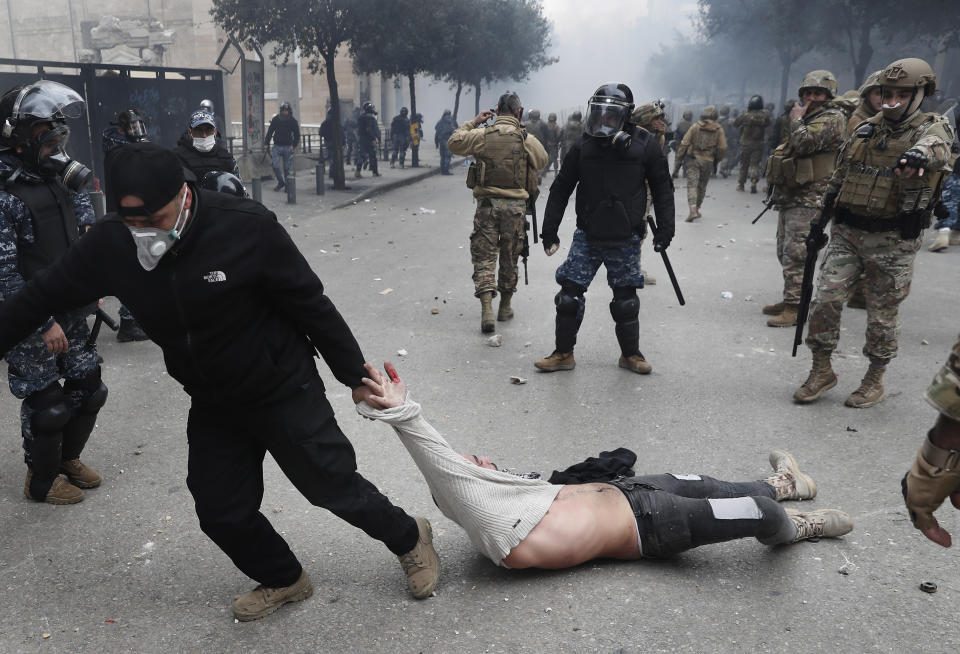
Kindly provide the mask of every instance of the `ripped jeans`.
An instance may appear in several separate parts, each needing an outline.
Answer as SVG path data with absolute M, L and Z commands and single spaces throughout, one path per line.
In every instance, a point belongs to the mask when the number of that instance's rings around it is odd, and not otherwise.
M 796 534 L 796 528 L 783 509 L 775 500 L 775 489 L 762 481 L 740 483 L 721 481 L 707 476 L 661 474 L 622 478 L 608 482 L 620 489 L 627 498 L 636 519 L 643 557 L 665 558 L 702 545 L 755 536 L 762 544 L 773 545 L 791 542 Z

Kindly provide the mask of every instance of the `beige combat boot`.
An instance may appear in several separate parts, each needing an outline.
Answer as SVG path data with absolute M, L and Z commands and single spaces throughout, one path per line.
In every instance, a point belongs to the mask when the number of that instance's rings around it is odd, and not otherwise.
M 304 600 L 312 596 L 313 592 L 312 583 L 306 572 L 302 571 L 300 577 L 290 586 L 275 588 L 270 588 L 259 585 L 251 591 L 234 597 L 233 610 L 235 618 L 239 621 L 253 621 L 264 617 L 274 612 L 285 604 Z
M 738 183 L 736 187 L 736 191 L 741 192 L 745 192 L 745 185 L 742 183 Z
M 810 403 L 820 398 L 823 393 L 837 385 L 837 376 L 832 369 L 829 354 L 822 354 L 814 353 L 812 367 L 808 377 L 802 386 L 795 391 L 793 398 L 795 402 L 802 404 Z
M 950 243 L 950 229 L 945 229 L 943 230 L 938 230 L 931 245 L 928 247 L 928 251 L 937 252 L 946 251 Z
M 431 596 L 437 587 L 441 571 L 441 562 L 432 544 L 432 529 L 428 519 L 421 517 L 415 518 L 418 528 L 419 536 L 417 544 L 411 551 L 398 557 L 403 570 L 406 575 L 409 589 L 412 595 L 419 600 Z
M 769 456 L 769 463 L 776 473 L 762 480 L 772 486 L 776 493 L 775 499 L 779 501 L 794 500 L 806 500 L 813 499 L 817 493 L 817 485 L 809 475 L 800 471 L 796 460 L 791 453 L 781 450 L 773 450 Z
M 493 332 L 495 328 L 492 301 L 494 293 L 491 291 L 480 293 L 479 298 L 481 302 L 481 329 L 482 333 L 489 333 Z
M 534 363 L 535 367 L 541 371 L 546 372 L 550 372 L 574 369 L 575 365 L 574 355 L 572 350 L 566 353 L 561 353 L 555 350 L 553 353 L 543 359 L 539 360 Z
M 692 222 L 701 216 L 697 207 L 693 205 L 690 205 L 689 210 L 689 214 L 687 218 L 686 217 L 686 222 Z
M 497 316 L 497 321 L 509 321 L 515 316 L 511 306 L 512 293 L 501 292 Z
M 78 503 L 84 499 L 83 491 L 67 481 L 61 476 L 57 476 L 43 501 L 50 504 L 57 505 L 65 505 Z M 30 485 L 32 478 L 32 471 L 28 467 L 24 488 L 24 494 L 27 499 L 33 499 L 30 493 Z
M 861 382 L 860 387 L 851 394 L 845 401 L 845 406 L 856 408 L 868 408 L 874 406 L 884 399 L 885 395 L 882 380 L 883 375 L 885 371 L 885 366 L 878 366 L 870 365 L 866 373 Z
M 791 327 L 796 325 L 798 316 L 798 305 L 794 304 L 785 304 L 783 311 L 779 314 L 771 318 L 767 321 L 767 325 L 771 327 Z
M 837 509 L 824 509 L 802 512 L 787 508 L 785 511 L 788 517 L 797 527 L 797 532 L 793 542 L 814 538 L 829 537 L 834 538 L 842 536 L 852 531 L 854 525 L 850 515 Z
M 618 362 L 618 366 L 638 374 L 650 374 L 652 370 L 652 366 L 646 361 L 641 352 L 630 356 L 625 356 L 621 355 Z
M 782 301 L 777 303 L 769 305 L 765 305 L 762 309 L 762 313 L 765 315 L 769 315 L 774 316 L 781 314 L 784 310 L 786 305 Z
M 90 489 L 100 486 L 103 478 L 96 471 L 86 465 L 79 459 L 67 460 L 61 462 L 60 472 L 66 475 L 71 484 L 80 488 Z

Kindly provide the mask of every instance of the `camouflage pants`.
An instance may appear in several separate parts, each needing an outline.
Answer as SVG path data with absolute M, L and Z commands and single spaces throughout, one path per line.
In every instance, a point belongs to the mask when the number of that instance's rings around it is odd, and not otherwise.
M 897 231 L 871 233 L 844 225 L 834 225 L 826 255 L 821 265 L 816 297 L 811 309 L 806 343 L 813 352 L 828 354 L 835 350 L 839 337 L 841 312 L 862 273 L 865 277 L 867 317 L 866 340 L 862 353 L 872 360 L 888 361 L 896 356 L 898 347 L 897 339 L 899 328 L 898 307 L 909 294 L 915 257 L 923 238 L 904 240 Z
M 926 391 L 926 397 L 929 403 L 939 410 L 944 415 L 954 420 L 960 421 L 960 337 L 954 346 L 950 355 Z
M 687 193 L 688 203 L 690 207 L 700 207 L 705 196 L 705 192 L 710 178 L 713 171 L 713 166 L 712 162 L 688 157 L 684 163 L 684 171 L 687 182 Z
M 517 289 L 518 273 L 517 264 L 523 244 L 523 234 L 525 230 L 526 199 L 485 198 L 480 200 L 474 216 L 474 225 L 470 240 L 471 257 L 474 269 L 473 278 L 476 296 L 488 292 L 515 293 Z M 499 258 L 499 276 L 495 275 Z
M 805 241 L 810 231 L 810 222 L 820 214 L 818 209 L 803 207 L 791 207 L 780 210 L 776 239 L 778 259 L 781 265 L 784 283 L 783 301 L 788 304 L 799 304 L 800 300 L 803 272 L 806 255 L 806 246 Z
M 763 144 L 751 144 L 742 146 L 738 183 L 742 186 L 744 185 L 748 176 L 755 186 L 759 180 L 761 159 L 763 151 Z

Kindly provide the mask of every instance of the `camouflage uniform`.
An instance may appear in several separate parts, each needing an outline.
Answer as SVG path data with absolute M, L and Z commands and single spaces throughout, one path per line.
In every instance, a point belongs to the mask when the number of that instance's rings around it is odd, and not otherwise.
M 960 421 L 960 338 L 958 338 L 949 357 L 935 377 L 926 392 L 926 400 L 941 413 L 952 420 Z
M 687 131 L 677 152 L 677 159 L 684 162 L 684 169 L 687 182 L 687 196 L 691 214 L 687 221 L 699 217 L 699 208 L 702 204 L 709 179 L 717 162 L 724 157 L 727 145 L 723 131 L 715 120 L 716 110 L 712 105 L 704 108 L 701 119 Z
M 955 231 L 960 230 L 960 190 L 960 170 L 955 169 L 954 172 L 946 177 L 943 186 L 941 197 L 941 202 L 949 213 L 948 217 L 937 221 L 933 228 L 938 229 L 948 228 Z
M 57 386 L 60 379 L 66 379 L 63 395 L 71 416 L 56 444 L 65 460 L 78 458 L 90 432 L 74 434 L 73 424 L 88 423 L 91 430 L 94 424 L 81 413 L 91 391 L 84 382 L 95 377 L 99 388 L 99 356 L 95 348 L 84 348 L 89 334 L 86 317 L 92 311 L 79 309 L 68 314 L 52 316 L 29 337 L 8 351 L 5 357 L 8 364 L 8 382 L 13 395 L 22 400 L 20 416 L 25 461 L 30 468 L 34 467 L 33 453 L 38 449 L 32 417 L 36 411 L 30 397 Z M 0 300 L 11 297 L 26 284 L 21 272 L 19 249 L 35 245 L 33 218 L 25 202 L 5 190 L 0 190 Z M 84 231 L 96 222 L 94 210 L 87 194 L 69 192 L 79 232 Z M 58 354 L 49 353 L 40 335 L 52 328 L 58 323 L 66 335 L 69 345 L 68 351 Z M 19 161 L 8 155 L 0 155 L 0 180 L 6 181 L 19 166 Z M 30 487 L 33 498 L 43 499 L 53 480 L 47 479 L 45 488 Z M 24 170 L 19 177 L 22 182 L 38 184 L 47 183 Z
M 720 158 L 719 171 L 725 179 L 734 167 L 738 158 L 739 152 L 739 130 L 735 127 L 733 118 L 730 117 L 730 109 L 729 105 L 725 105 L 719 109 L 720 118 L 717 122 L 723 130 L 727 145 L 725 155 Z
M 775 187 L 773 199 L 779 210 L 777 237 L 777 255 L 782 267 L 784 284 L 783 302 L 788 305 L 799 305 L 806 250 L 805 240 L 810 230 L 810 221 L 818 216 L 822 207 L 822 197 L 833 169 L 836 155 L 845 140 L 846 118 L 841 110 L 827 103 L 791 123 L 792 129 L 787 141 L 776 149 L 771 161 L 779 157 L 784 161 L 807 159 L 820 165 L 812 166 L 813 178 L 798 185 L 796 178 L 782 182 L 777 175 L 778 165 L 768 165 L 768 182 Z
M 838 167 L 829 183 L 831 188 L 839 190 L 836 217 L 831 233 L 831 238 L 819 277 L 816 299 L 812 306 L 806 343 L 814 353 L 828 355 L 835 350 L 839 336 L 842 305 L 849 297 L 861 273 L 865 273 L 868 320 L 863 354 L 881 366 L 897 355 L 898 307 L 909 293 L 913 272 L 913 263 L 922 239 L 918 231 L 915 236 L 904 237 L 899 221 L 904 214 L 878 207 L 876 217 L 862 216 L 854 202 L 853 194 L 862 186 L 865 175 L 870 175 L 873 189 L 887 184 L 893 204 L 904 200 L 900 187 L 909 184 L 892 176 L 889 170 L 869 168 L 880 149 L 875 146 L 882 142 L 886 148 L 900 142 L 900 150 L 914 149 L 926 156 L 925 179 L 938 174 L 947 164 L 954 135 L 946 119 L 939 115 L 916 112 L 912 118 L 891 124 L 880 112 L 867 122 L 875 129 L 870 137 L 856 137 L 847 142 L 841 151 Z M 857 140 L 865 140 L 863 148 L 858 147 Z
M 562 136 L 562 131 L 557 123 L 557 118 L 556 114 L 552 113 L 548 117 L 548 121 L 545 126 L 546 141 L 543 144 L 548 154 L 547 170 L 552 168 L 555 174 L 559 168 L 558 157 L 558 152 Z
M 743 187 L 749 174 L 754 189 L 759 179 L 761 159 L 764 146 L 764 136 L 771 121 L 769 114 L 763 109 L 750 110 L 738 116 L 734 123 L 739 130 L 739 140 L 741 151 L 740 171 L 738 181 L 738 186 Z
M 582 138 L 583 132 L 583 125 L 579 118 L 580 112 L 575 112 L 568 120 L 563 129 L 561 140 L 562 151 L 560 156 L 562 160 L 574 145 Z
M 540 119 L 540 112 L 537 110 L 532 110 L 527 121 L 524 126 L 527 133 L 535 136 L 548 154 L 548 163 L 549 161 L 549 149 L 547 148 L 550 138 L 549 130 L 547 124 Z M 543 167 L 538 169 L 538 181 L 542 181 L 542 177 L 547 167 L 546 162 Z

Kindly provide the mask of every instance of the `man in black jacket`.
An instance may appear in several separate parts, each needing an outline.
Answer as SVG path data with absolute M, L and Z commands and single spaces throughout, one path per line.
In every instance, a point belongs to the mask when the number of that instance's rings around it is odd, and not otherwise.
M 292 107 L 290 103 L 285 101 L 279 106 L 279 113 L 272 118 L 264 139 L 264 146 L 271 154 L 271 165 L 278 182 L 275 191 L 282 190 L 286 185 L 286 181 L 293 169 L 293 151 L 300 141 L 299 122 L 292 116 Z M 274 145 L 271 151 L 271 138 Z M 328 144 L 333 143 L 328 138 Z
M 610 307 L 621 352 L 619 366 L 639 374 L 649 374 L 652 369 L 639 349 L 639 300 L 635 290 L 644 286 L 639 261 L 640 245 L 645 233 L 646 199 L 646 182 L 650 187 L 659 227 L 654 243 L 656 251 L 666 249 L 674 234 L 673 187 L 667 160 L 655 139 L 646 130 L 636 129 L 628 122 L 634 108 L 632 91 L 624 84 L 608 84 L 599 88 L 590 100 L 583 139 L 571 146 L 551 187 L 541 236 L 547 256 L 554 254 L 559 246 L 558 229 L 571 194 L 577 186 L 576 209 L 577 225 L 568 257 L 555 274 L 561 288 L 556 297 L 556 347 L 553 353 L 534 365 L 543 372 L 574 369 L 573 350 L 585 307 L 584 294 L 602 264 L 606 267 L 608 282 L 614 292 Z
M 174 150 L 183 167 L 190 169 L 199 181 L 209 172 L 229 172 L 241 179 L 239 168 L 232 154 L 221 144 L 217 142 L 215 120 L 213 115 L 201 110 L 191 114 L 188 132 L 190 139 L 189 143 L 179 143 Z
M 125 145 L 116 155 L 111 175 L 121 208 L 97 225 L 44 274 L 0 305 L 0 352 L 5 352 L 57 308 L 80 305 L 104 295 L 116 295 L 126 304 L 152 339 L 162 348 L 168 372 L 182 384 L 192 400 L 187 427 L 189 450 L 187 484 L 194 498 L 201 528 L 259 587 L 234 599 L 233 610 L 238 620 L 255 620 L 290 602 L 308 598 L 312 592 L 311 582 L 284 540 L 259 511 L 263 493 L 262 463 L 267 450 L 304 497 L 382 541 L 399 557 L 414 597 L 426 597 L 435 590 L 440 570 L 428 521 L 406 515 L 357 472 L 353 447 L 339 428 L 312 359 L 318 351 L 338 380 L 352 388 L 355 402 L 365 399 L 363 355 L 347 324 L 325 294 L 320 281 L 273 214 L 256 202 L 187 185 L 175 154 L 154 143 Z

